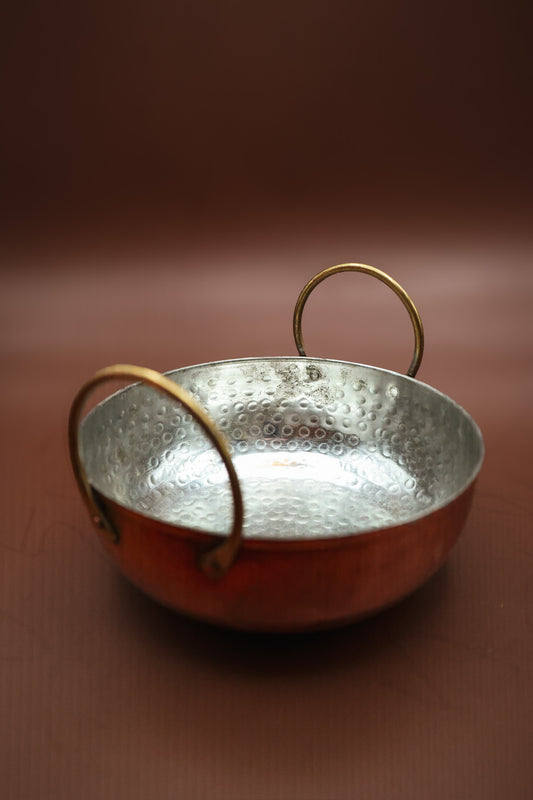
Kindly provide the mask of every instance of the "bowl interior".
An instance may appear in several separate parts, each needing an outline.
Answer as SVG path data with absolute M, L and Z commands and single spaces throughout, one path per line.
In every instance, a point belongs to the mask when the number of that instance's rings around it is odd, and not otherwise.
M 482 437 L 474 421 L 460 406 L 436 390 L 420 382 L 386 370 L 346 362 L 301 358 L 273 358 L 227 361 L 179 369 L 167 374 L 196 398 L 227 437 L 242 487 L 245 509 L 245 537 L 296 539 L 349 535 L 411 521 L 447 504 L 464 490 L 478 473 L 483 455 Z M 136 384 L 116 393 L 93 409 L 81 425 L 80 448 L 89 480 L 102 494 L 133 510 L 175 525 L 212 532 L 227 533 L 231 526 L 231 493 L 224 465 L 200 427 L 186 410 L 148 386 Z

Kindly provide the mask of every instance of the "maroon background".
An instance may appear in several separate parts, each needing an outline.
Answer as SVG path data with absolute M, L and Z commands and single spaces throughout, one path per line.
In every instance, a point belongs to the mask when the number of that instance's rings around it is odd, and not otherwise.
M 533 781 L 531 760 L 533 631 L 531 462 L 532 324 L 529 4 L 491 2 L 407 3 L 230 2 L 74 5 L 57 1 L 11 5 L 2 28 L 2 224 L 0 496 L 5 517 L 0 536 L 0 771 L 6 798 L 136 797 L 283 800 L 345 798 L 530 798 Z M 291 637 L 237 635 L 187 621 L 147 600 L 120 579 L 102 556 L 75 488 L 67 458 L 66 421 L 70 403 L 80 384 L 99 367 L 122 360 L 163 369 L 215 359 L 296 353 L 291 334 L 292 307 L 305 281 L 321 268 L 347 260 L 368 262 L 389 271 L 410 292 L 424 319 L 428 347 L 419 377 L 465 405 L 483 429 L 488 453 L 466 530 L 443 570 L 410 599 L 369 621 L 331 633 Z M 304 329 L 307 352 L 405 370 L 411 358 L 412 334 L 406 311 L 388 290 L 365 275 L 339 275 L 319 287 L 305 310 Z

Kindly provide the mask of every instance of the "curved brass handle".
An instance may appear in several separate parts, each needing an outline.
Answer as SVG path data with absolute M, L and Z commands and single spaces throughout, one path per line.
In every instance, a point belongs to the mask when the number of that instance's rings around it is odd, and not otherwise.
M 414 329 L 415 343 L 414 354 L 410 365 L 407 371 L 408 376 L 414 377 L 419 369 L 423 354 L 424 346 L 424 333 L 420 316 L 412 300 L 402 287 L 386 273 L 372 266 L 356 263 L 345 263 L 325 269 L 313 277 L 305 286 L 299 296 L 295 307 L 293 321 L 293 330 L 295 342 L 300 355 L 306 356 L 301 330 L 303 309 L 310 294 L 317 285 L 328 277 L 336 273 L 352 271 L 365 273 L 375 277 L 390 287 L 402 301 L 410 316 Z
M 87 382 L 81 387 L 72 404 L 69 419 L 69 447 L 72 466 L 77 483 L 93 522 L 97 527 L 107 530 L 113 541 L 118 542 L 119 535 L 98 505 L 88 479 L 79 451 L 78 437 L 80 417 L 87 396 L 96 386 L 110 379 L 131 379 L 142 382 L 151 386 L 185 406 L 201 426 L 219 453 L 228 472 L 233 498 L 233 524 L 230 536 L 203 555 L 200 561 L 200 567 L 207 574 L 213 577 L 221 576 L 227 571 L 235 559 L 241 544 L 244 513 L 242 496 L 239 481 L 231 457 L 227 442 L 210 418 L 193 397 L 184 389 L 164 375 L 150 369 L 129 365 L 115 365 L 100 370 Z

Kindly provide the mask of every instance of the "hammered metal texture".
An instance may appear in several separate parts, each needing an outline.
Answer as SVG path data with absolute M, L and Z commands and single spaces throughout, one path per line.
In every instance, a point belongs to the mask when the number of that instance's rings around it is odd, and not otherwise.
M 340 536 L 386 527 L 419 518 L 444 505 L 460 494 L 477 474 L 483 454 L 481 434 L 470 416 L 449 398 L 421 382 L 378 368 L 327 360 L 300 358 L 274 358 L 227 361 L 185 368 L 166 373 L 198 400 L 230 442 L 233 458 L 242 488 L 245 508 L 244 537 L 292 539 Z M 135 384 L 117 393 L 92 410 L 83 423 L 81 438 L 82 456 L 90 483 L 106 496 L 135 511 L 179 526 L 226 534 L 231 527 L 231 495 L 227 475 L 220 458 L 190 414 L 149 387 Z

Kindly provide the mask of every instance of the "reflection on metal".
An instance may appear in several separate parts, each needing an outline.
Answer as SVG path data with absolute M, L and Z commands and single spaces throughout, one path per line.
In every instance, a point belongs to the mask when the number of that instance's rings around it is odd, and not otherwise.
M 103 530 L 102 543 L 121 571 L 144 591 L 181 612 L 220 624 L 254 630 L 297 630 L 334 626 L 371 614 L 413 591 L 441 565 L 465 522 L 484 452 L 482 437 L 473 419 L 451 399 L 419 381 L 382 369 L 330 359 L 289 357 L 236 359 L 187 367 L 163 375 L 148 369 L 121 364 L 101 370 L 80 389 L 72 405 L 69 423 L 70 454 L 76 480 L 93 521 Z M 368 271 L 393 288 L 409 311 L 415 331 L 415 352 L 409 373 L 414 376 L 423 354 L 423 330 L 416 307 L 397 283 L 375 268 L 347 263 L 319 273 L 301 292 L 294 314 L 295 339 L 302 355 L 301 318 L 306 299 L 317 284 L 336 271 Z M 97 385 L 116 378 L 138 381 L 104 400 L 80 422 L 84 401 Z

